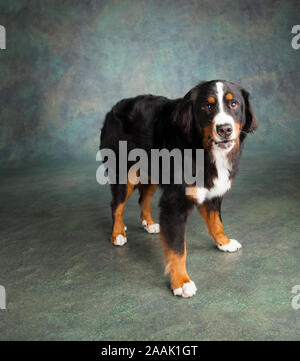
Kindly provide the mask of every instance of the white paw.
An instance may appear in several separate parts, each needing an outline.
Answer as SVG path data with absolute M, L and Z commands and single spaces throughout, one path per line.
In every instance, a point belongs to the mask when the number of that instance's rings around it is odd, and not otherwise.
M 191 280 L 190 282 L 186 283 L 184 283 L 182 288 L 178 288 L 173 290 L 173 294 L 176 296 L 181 296 L 185 298 L 191 297 L 195 295 L 197 290 L 197 287 L 196 287 L 194 282 Z
M 228 244 L 220 246 L 219 244 L 218 247 L 221 251 L 228 252 L 235 252 L 239 250 L 242 246 L 239 242 L 234 239 L 230 239 L 230 242 Z
M 127 242 L 127 238 L 120 234 L 119 234 L 115 239 L 113 243 L 114 243 L 114 245 L 118 246 L 122 246 Z
M 148 221 L 144 220 L 143 219 L 142 224 L 144 228 L 147 232 L 152 234 L 157 233 L 161 232 L 160 231 L 160 225 L 157 223 L 155 223 L 151 225 L 147 226 L 147 222 Z

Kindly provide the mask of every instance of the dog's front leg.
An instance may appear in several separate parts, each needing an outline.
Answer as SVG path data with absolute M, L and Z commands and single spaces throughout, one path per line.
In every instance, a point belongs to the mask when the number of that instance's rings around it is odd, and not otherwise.
M 165 272 L 166 274 L 170 274 L 171 287 L 175 296 L 190 297 L 196 294 L 197 289 L 194 283 L 190 278 L 186 269 L 186 253 L 185 232 L 188 209 L 190 205 L 185 199 L 179 199 L 178 195 L 174 194 L 163 194 L 160 204 L 161 209 L 160 218 L 161 229 L 160 234 L 164 252 L 165 264 L 166 265 Z
M 225 235 L 221 218 L 221 206 L 222 198 L 217 198 L 206 202 L 198 206 L 198 209 L 206 224 L 209 233 L 214 239 L 217 244 L 218 248 L 222 251 L 227 252 L 235 252 L 239 250 L 242 246 L 239 242 L 234 239 L 230 239 Z

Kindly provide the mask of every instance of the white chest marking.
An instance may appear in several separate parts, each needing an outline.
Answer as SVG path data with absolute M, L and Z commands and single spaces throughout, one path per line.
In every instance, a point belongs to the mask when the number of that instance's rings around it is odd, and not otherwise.
M 206 197 L 206 199 L 211 199 L 215 197 L 224 195 L 230 188 L 231 187 L 231 183 L 229 179 L 229 173 L 231 169 L 231 165 L 229 164 L 228 159 L 226 155 L 223 151 L 218 149 L 214 149 L 213 151 L 213 155 L 215 160 L 215 164 L 217 171 L 217 176 L 213 181 L 213 187 L 208 190 Z
M 229 179 L 229 175 L 231 168 L 231 166 L 228 160 L 225 152 L 216 148 L 213 149 L 213 153 L 215 164 L 217 171 L 217 177 L 213 181 L 213 186 L 209 189 L 202 187 L 186 187 L 186 195 L 188 195 L 195 199 L 198 204 L 202 204 L 205 200 L 209 200 L 215 197 L 222 196 L 230 189 L 231 183 Z

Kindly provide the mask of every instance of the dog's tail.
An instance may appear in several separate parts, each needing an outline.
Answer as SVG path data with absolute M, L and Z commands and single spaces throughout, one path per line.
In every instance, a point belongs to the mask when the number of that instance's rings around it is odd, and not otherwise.
M 107 113 L 104 121 L 100 136 L 100 145 L 99 150 L 106 148 L 113 149 L 117 146 L 118 142 L 119 139 L 123 129 L 122 122 L 117 116 L 113 108 L 111 111 Z

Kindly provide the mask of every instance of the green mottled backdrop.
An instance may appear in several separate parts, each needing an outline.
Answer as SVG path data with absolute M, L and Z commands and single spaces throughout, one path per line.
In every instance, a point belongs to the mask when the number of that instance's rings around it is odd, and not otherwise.
M 48 1 L 0 0 L 0 24 L 5 26 L 7 34 L 7 50 L 0 50 L 0 161 L 2 167 L 12 167 L 54 161 L 94 159 L 98 145 L 99 130 L 105 114 L 115 102 L 122 98 L 144 93 L 151 93 L 174 97 L 182 96 L 200 80 L 225 79 L 241 83 L 252 93 L 253 102 L 261 123 L 259 130 L 248 142 L 247 149 L 260 151 L 271 150 L 293 151 L 297 149 L 300 124 L 299 114 L 300 52 L 291 48 L 291 26 L 300 23 L 300 1 L 252 0 L 241 1 L 193 0 L 166 0 Z

